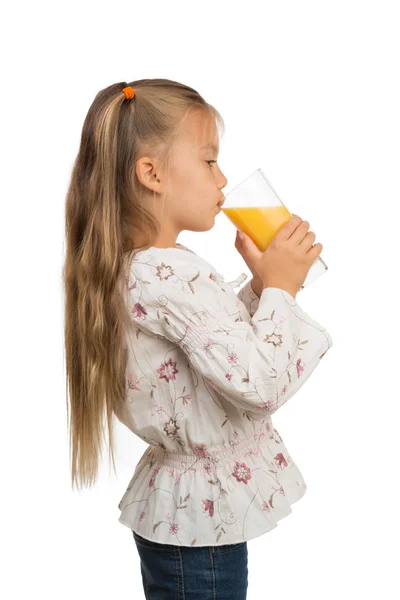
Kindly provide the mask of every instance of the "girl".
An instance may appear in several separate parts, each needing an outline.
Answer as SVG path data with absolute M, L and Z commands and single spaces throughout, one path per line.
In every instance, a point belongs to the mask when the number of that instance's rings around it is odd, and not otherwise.
M 66 201 L 66 257 L 64 267 L 67 394 L 72 454 L 72 484 L 92 485 L 96 480 L 106 410 L 110 453 L 114 465 L 113 414 L 148 445 L 119 504 L 120 522 L 132 531 L 140 559 L 145 598 L 244 600 L 248 586 L 247 541 L 272 530 L 278 521 L 292 512 L 291 505 L 303 496 L 307 485 L 270 418 L 305 382 L 333 342 L 328 332 L 297 304 L 296 295 L 322 249 L 308 223 L 295 216 L 281 229 L 265 253 L 260 253 L 250 238 L 234 243 L 254 276 L 236 295 L 235 289 L 244 278 L 228 283 L 206 260 L 176 241 L 181 230 L 210 231 L 220 210 L 227 180 L 218 165 L 220 113 L 190 87 L 165 79 L 149 79 L 113 84 L 98 93 L 86 117 Z

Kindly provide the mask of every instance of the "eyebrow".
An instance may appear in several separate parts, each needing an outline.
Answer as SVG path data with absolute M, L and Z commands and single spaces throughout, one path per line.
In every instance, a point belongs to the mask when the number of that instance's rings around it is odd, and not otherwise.
M 200 148 L 201 150 L 206 149 L 211 149 L 215 151 L 217 153 L 219 152 L 219 148 L 213 144 L 210 143 Z

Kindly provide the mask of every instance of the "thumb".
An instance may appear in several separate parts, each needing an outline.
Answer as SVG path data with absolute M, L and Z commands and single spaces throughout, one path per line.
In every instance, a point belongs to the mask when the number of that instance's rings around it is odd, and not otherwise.
M 255 262 L 260 259 L 262 254 L 250 236 L 249 237 L 246 233 L 237 231 L 238 248 L 241 253 L 244 257 L 251 262 Z

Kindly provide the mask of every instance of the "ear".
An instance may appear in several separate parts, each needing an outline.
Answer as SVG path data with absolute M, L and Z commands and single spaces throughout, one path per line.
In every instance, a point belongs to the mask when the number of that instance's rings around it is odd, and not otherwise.
M 142 185 L 151 191 L 158 193 L 162 193 L 162 186 L 159 174 L 159 170 L 157 170 L 156 162 L 152 158 L 147 156 L 143 156 L 137 160 L 135 170 L 136 168 L 136 174 L 138 178 Z

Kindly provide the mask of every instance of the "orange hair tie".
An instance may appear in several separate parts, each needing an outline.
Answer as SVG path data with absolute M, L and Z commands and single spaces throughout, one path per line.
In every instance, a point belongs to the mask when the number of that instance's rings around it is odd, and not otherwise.
M 134 95 L 135 97 L 135 92 L 133 88 L 130 86 L 126 87 L 121 91 L 125 94 L 125 98 L 129 100 L 133 99 Z

